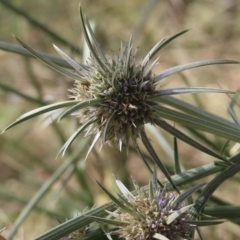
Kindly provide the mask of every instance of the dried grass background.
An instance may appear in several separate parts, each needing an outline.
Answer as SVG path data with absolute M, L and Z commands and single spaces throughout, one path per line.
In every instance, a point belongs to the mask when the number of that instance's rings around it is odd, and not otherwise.
M 209 59 L 223 59 L 240 60 L 240 2 L 236 0 L 202 1 L 175 0 L 167 1 L 118 0 L 114 1 L 104 0 L 100 1 L 94 0 L 90 1 L 84 0 L 80 2 L 84 11 L 96 26 L 95 30 L 98 41 L 105 51 L 118 51 L 121 42 L 126 43 L 132 33 L 134 37 L 134 45 L 139 48 L 138 52 L 139 60 L 159 39 L 186 29 L 191 30 L 162 50 L 156 72 L 168 67 L 193 61 Z M 12 129 L 0 136 L 0 228 L 7 227 L 3 235 L 7 232 L 23 207 L 39 188 L 52 174 L 65 158 L 54 159 L 62 144 L 61 140 L 51 125 L 45 128 L 41 121 L 37 118 Z M 39 96 L 55 101 L 66 100 L 68 93 L 67 89 L 71 87 L 73 82 L 65 77 L 50 70 L 35 59 L 28 58 L 0 50 L 0 83 L 11 87 L 24 94 L 35 98 Z M 84 209 L 87 205 L 81 198 L 78 182 L 74 174 L 69 178 L 66 173 L 43 198 L 21 227 L 15 239 L 31 239 L 57 225 L 57 218 L 63 220 L 71 217 Z M 146 184 L 150 175 L 137 155 L 130 153 L 126 162 L 124 153 L 120 153 L 110 147 L 104 147 L 100 153 L 97 149 L 90 156 L 86 162 L 81 162 L 80 167 L 85 168 L 85 178 L 93 196 L 93 201 L 88 203 L 90 208 L 93 203 L 99 205 L 106 201 L 106 197 L 96 185 L 93 179 L 97 179 L 109 189 L 114 188 L 112 181 L 112 172 L 127 183 L 131 174 L 141 185 Z M 32 1 L 17 0 L 12 3 L 67 40 L 80 48 L 83 44 L 83 37 L 79 19 L 78 8 L 79 1 L 74 0 Z M 20 16 L 6 8 L 0 0 L 0 40 L 17 44 L 12 33 L 34 49 L 43 51 L 57 56 L 52 46 L 52 42 L 72 56 L 77 55 L 43 31 L 32 25 L 24 17 Z M 211 66 L 183 72 L 187 83 L 179 76 L 170 77 L 163 84 L 169 87 L 183 87 L 187 84 L 191 86 L 220 87 L 225 89 L 236 90 L 240 88 L 239 66 Z M 32 101 L 25 99 L 17 93 L 7 90 L 0 86 L 0 130 L 5 127 L 23 113 L 39 106 Z M 229 96 L 221 94 L 198 94 L 198 100 L 203 108 L 228 119 L 227 108 L 229 101 Z M 186 169 L 212 162 L 214 159 L 202 153 L 183 143 L 179 142 L 179 155 Z M 238 239 L 240 234 L 240 226 L 230 223 L 225 223 L 219 226 L 204 228 L 202 232 L 206 239 L 222 239 L 227 240 Z M 233 204 L 239 203 L 240 199 L 239 174 L 233 179 L 222 185 L 216 193 L 218 197 Z M 57 125 L 65 139 L 69 137 L 77 124 L 74 118 L 70 118 Z M 165 164 L 170 164 L 166 152 L 156 145 L 159 155 Z M 196 99 L 191 95 L 182 95 L 181 98 L 190 103 L 197 104 Z M 220 147 L 224 141 L 210 135 L 211 140 Z M 163 132 L 163 134 L 172 146 L 172 138 Z M 148 3 L 149 11 L 145 11 Z

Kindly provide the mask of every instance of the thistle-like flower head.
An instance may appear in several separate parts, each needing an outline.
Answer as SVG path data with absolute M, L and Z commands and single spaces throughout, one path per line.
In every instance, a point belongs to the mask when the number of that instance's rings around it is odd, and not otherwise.
M 80 15 L 84 36 L 91 53 L 86 65 L 82 65 L 76 62 L 59 49 L 58 47 L 54 46 L 60 55 L 67 61 L 74 70 L 73 72 L 61 67 L 38 53 L 18 39 L 17 40 L 36 57 L 53 69 L 75 80 L 75 84 L 74 88 L 70 90 L 72 100 L 48 105 L 29 112 L 21 116 L 14 122 L 8 126 L 5 130 L 26 120 L 35 116 L 61 108 L 70 107 L 59 116 L 59 121 L 70 114 L 76 114 L 81 124 L 79 128 L 60 149 L 59 153 L 64 153 L 69 146 L 81 133 L 85 131 L 87 135 L 93 134 L 94 138 L 88 152 L 89 153 L 96 142 L 100 139 L 102 144 L 108 143 L 119 146 L 120 151 L 123 144 L 128 148 L 130 139 L 137 148 L 136 138 L 140 138 L 155 162 L 173 185 L 170 176 L 153 149 L 145 133 L 145 124 L 150 123 L 159 126 L 171 134 L 198 149 L 208 154 L 223 160 L 224 158 L 200 144 L 164 120 L 170 120 L 196 130 L 201 130 L 234 140 L 239 137 L 240 132 L 239 127 L 235 127 L 236 131 L 230 133 L 225 127 L 225 121 L 214 122 L 211 115 L 179 100 L 175 99 L 169 95 L 188 93 L 207 92 L 232 93 L 226 90 L 200 87 L 164 89 L 158 90 L 157 86 L 160 81 L 165 78 L 176 73 L 189 69 L 207 65 L 220 64 L 233 64 L 238 62 L 229 60 L 212 60 L 193 62 L 169 68 L 158 73 L 154 74 L 152 70 L 157 63 L 158 59 L 151 61 L 158 51 L 179 36 L 187 31 L 180 32 L 170 37 L 160 40 L 146 55 L 138 64 L 135 59 L 136 51 L 134 51 L 131 38 L 125 46 L 121 46 L 119 52 L 110 54 L 105 56 L 96 40 L 90 25 L 87 19 L 82 13 L 80 8 Z
M 96 56 L 92 55 L 87 63 L 87 68 L 80 71 L 79 73 L 87 82 L 76 81 L 75 88 L 72 90 L 75 100 L 82 101 L 89 101 L 96 99 L 97 104 L 86 108 L 77 113 L 81 125 L 94 120 L 94 123 L 88 126 L 88 131 L 101 138 L 103 143 L 108 142 L 119 145 L 120 150 L 123 143 L 128 145 L 129 139 L 136 139 L 143 130 L 146 123 L 153 123 L 156 116 L 154 112 L 154 106 L 149 102 L 151 97 L 155 94 L 156 85 L 153 80 L 153 75 L 151 70 L 156 63 L 152 64 L 150 68 L 146 69 L 146 60 L 137 65 L 135 63 L 135 54 L 132 53 L 131 39 L 127 47 L 121 46 L 118 54 L 114 54 L 111 58 L 104 58 L 96 60 Z
M 200 184 L 193 187 L 182 193 L 173 192 L 159 186 L 158 183 L 155 171 L 147 189 L 147 188 L 141 190 L 133 178 L 133 183 L 135 187 L 135 194 L 132 194 L 120 181 L 116 179 L 116 183 L 123 196 L 120 195 L 116 198 L 102 186 L 99 184 L 103 191 L 117 204 L 117 210 L 113 212 L 106 211 L 111 217 L 107 219 L 99 218 L 95 217 L 95 220 L 107 224 L 115 225 L 118 229 L 111 232 L 111 234 L 117 234 L 122 238 L 128 240 L 154 240 L 152 239 L 167 240 L 192 239 L 191 235 L 199 226 L 203 226 L 222 223 L 224 221 L 201 221 L 191 219 L 192 212 L 191 210 L 194 206 L 194 204 L 188 204 L 187 199 L 205 184 Z
M 218 156 L 186 136 L 161 119 L 166 116 L 172 120 L 173 114 L 167 109 L 162 108 L 161 99 L 164 95 L 169 95 L 182 93 L 207 91 L 227 92 L 223 90 L 200 88 L 190 88 L 157 90 L 157 85 L 161 79 L 173 74 L 187 69 L 211 64 L 232 63 L 232 61 L 203 61 L 182 65 L 168 69 L 156 75 L 151 71 L 159 61 L 156 58 L 151 64 L 150 61 L 160 49 L 173 40 L 188 31 L 183 31 L 169 38 L 164 38 L 155 45 L 139 63 L 135 62 L 136 53 L 133 49 L 132 40 L 131 38 L 126 46 L 121 45 L 118 54 L 113 53 L 109 56 L 105 56 L 96 40 L 88 20 L 82 13 L 80 8 L 80 14 L 84 36 L 90 50 L 91 54 L 86 67 L 82 67 L 64 54 L 59 48 L 55 47 L 59 54 L 69 62 L 76 70 L 80 77 L 80 81 L 76 80 L 75 87 L 72 91 L 74 99 L 80 103 L 65 112 L 59 119 L 72 112 L 75 112 L 79 118 L 81 125 L 80 129 L 75 133 L 63 147 L 60 152 L 65 150 L 72 141 L 82 130 L 86 128 L 88 134 L 93 134 L 95 137 L 89 150 L 89 152 L 99 138 L 103 146 L 107 142 L 111 144 L 118 145 L 120 150 L 124 143 L 128 150 L 129 140 L 132 140 L 133 144 L 137 146 L 136 140 L 139 136 L 155 161 L 171 183 L 173 184 L 167 171 L 161 162 L 156 156 L 145 134 L 145 124 L 149 123 L 158 125 L 174 135 L 196 147 L 212 155 Z
M 158 62 L 158 58 L 151 63 L 150 61 L 160 49 L 173 40 L 188 31 L 183 31 L 169 38 L 164 38 L 155 45 L 139 63 L 135 62 L 136 51 L 134 51 L 131 38 L 126 46 L 121 45 L 118 54 L 114 53 L 105 56 L 96 40 L 88 20 L 82 13 L 80 8 L 80 14 L 84 36 L 90 50 L 91 55 L 87 62 L 86 66 L 80 65 L 71 59 L 57 47 L 54 46 L 58 52 L 76 71 L 76 78 L 75 88 L 71 90 L 72 96 L 78 103 L 61 115 L 59 119 L 61 119 L 72 112 L 77 115 L 81 124 L 80 128 L 69 140 L 63 147 L 60 152 L 64 152 L 79 133 L 86 129 L 88 134 L 93 134 L 95 137 L 92 146 L 100 139 L 102 144 L 108 143 L 118 145 L 120 150 L 124 143 L 128 149 L 129 139 L 136 143 L 136 139 L 144 134 L 144 127 L 146 123 L 156 124 L 166 129 L 171 128 L 159 118 L 160 112 L 163 112 L 162 116 L 166 115 L 159 105 L 159 97 L 166 95 L 207 91 L 227 92 L 223 90 L 200 88 L 183 88 L 177 89 L 157 90 L 157 85 L 161 79 L 178 72 L 192 68 L 206 65 L 226 63 L 233 63 L 232 61 L 222 60 L 201 61 L 182 65 L 168 69 L 156 75 L 151 71 Z

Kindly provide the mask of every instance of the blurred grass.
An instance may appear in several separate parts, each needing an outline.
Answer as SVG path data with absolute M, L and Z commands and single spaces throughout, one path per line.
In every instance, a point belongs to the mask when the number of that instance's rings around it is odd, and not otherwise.
M 239 42 L 240 36 L 240 10 L 239 1 L 235 0 L 210 1 L 206 0 L 198 1 L 150 1 L 148 6 L 145 1 L 110 1 L 82 0 L 81 4 L 84 11 L 96 24 L 96 33 L 98 41 L 106 52 L 110 50 L 118 51 L 121 41 L 126 43 L 130 35 L 134 33 L 135 47 L 139 46 L 138 55 L 140 59 L 152 45 L 162 38 L 185 29 L 192 29 L 161 52 L 159 63 L 155 70 L 156 72 L 171 66 L 197 60 L 221 58 L 239 60 L 240 56 Z M 13 129 L 0 136 L 0 229 L 7 225 L 3 235 L 7 232 L 23 207 L 29 200 L 63 162 L 62 158 L 54 159 L 64 140 L 70 136 L 77 124 L 75 118 L 65 120 L 57 126 L 43 127 L 38 119 L 32 120 Z M 146 184 L 149 174 L 140 160 L 134 153 L 130 152 L 128 156 L 129 161 L 125 161 L 126 155 L 108 147 L 104 147 L 100 154 L 97 148 L 90 156 L 86 162 L 80 162 L 74 168 L 70 168 L 56 183 L 40 202 L 21 227 L 15 239 L 31 239 L 58 224 L 53 216 L 69 218 L 86 207 L 86 201 L 82 198 L 80 188 L 82 181 L 86 180 L 87 188 L 93 196 L 95 205 L 102 204 L 106 199 L 94 182 L 93 178 L 103 183 L 106 188 L 110 189 L 114 187 L 112 183 L 112 172 L 116 175 L 128 186 L 130 173 L 141 184 Z M 36 60 L 20 56 L 0 50 L 0 130 L 5 127 L 23 113 L 47 102 L 55 102 L 67 99 L 68 91 L 73 82 L 65 77 L 50 70 Z M 20 9 L 74 46 L 81 49 L 83 42 L 82 31 L 80 27 L 78 11 L 78 1 L 55 0 L 51 1 L 29 1 L 18 0 L 13 2 L 14 6 Z M 33 48 L 57 56 L 52 46 L 52 42 L 81 62 L 81 57 L 69 45 L 65 45 L 55 37 L 51 36 L 26 19 L 7 8 L 2 2 L 8 2 L 0 0 L 0 40 L 16 44 L 12 33 Z M 240 88 L 238 66 L 213 66 L 183 72 L 189 86 L 221 87 L 225 89 L 236 90 Z M 180 97 L 190 103 L 200 104 L 207 110 L 224 117 L 228 117 L 226 111 L 230 100 L 227 95 L 211 94 L 199 94 L 197 102 L 191 94 Z M 199 166 L 213 161 L 213 159 L 179 141 L 178 146 L 179 156 L 186 169 Z M 229 223 L 219 226 L 203 229 L 203 235 L 210 239 L 238 239 L 239 226 Z M 235 191 L 239 185 L 239 177 L 227 183 L 216 192 L 216 196 L 228 202 L 235 204 L 240 201 L 240 193 Z M 180 76 L 169 77 L 164 83 L 167 87 L 186 86 L 186 81 Z M 224 144 L 223 140 L 207 135 L 210 140 L 220 148 Z M 165 163 L 170 165 L 167 154 L 157 146 L 158 151 Z M 171 146 L 173 146 L 173 138 L 165 135 Z M 90 200 L 89 207 L 93 206 Z

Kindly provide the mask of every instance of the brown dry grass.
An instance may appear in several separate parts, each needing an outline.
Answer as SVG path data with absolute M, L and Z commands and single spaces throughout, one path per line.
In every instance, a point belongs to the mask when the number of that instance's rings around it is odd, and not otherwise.
M 135 46 L 139 46 L 139 57 L 143 56 L 150 47 L 162 38 L 185 29 L 193 29 L 163 50 L 160 55 L 160 63 L 156 69 L 156 72 L 167 67 L 196 60 L 211 59 L 217 58 L 239 60 L 240 52 L 239 44 L 240 34 L 240 13 L 239 2 L 232 0 L 210 1 L 206 0 L 198 1 L 157 1 L 135 39 Z M 44 181 L 48 179 L 63 159 L 54 160 L 61 144 L 51 127 L 42 129 L 36 119 L 20 125 L 0 136 L 0 176 L 1 184 L 0 189 L 26 201 L 31 198 Z M 92 1 L 83 0 L 81 4 L 84 11 L 91 20 L 95 21 L 97 38 L 104 49 L 117 51 L 121 41 L 126 42 L 131 34 L 138 24 L 141 16 L 141 12 L 146 1 L 139 0 L 127 1 L 92 0 Z M 35 60 L 30 60 L 14 54 L 0 51 L 0 81 L 13 86 L 20 91 L 31 96 L 36 96 L 36 91 L 31 83 L 31 73 L 35 76 L 41 84 L 44 95 L 53 98 L 55 102 L 66 99 L 67 90 L 71 85 L 72 81 L 50 70 Z M 78 15 L 78 1 L 28 1 L 18 0 L 13 3 L 74 44 L 81 46 L 83 40 Z M 0 35 L 2 40 L 16 43 L 11 33 L 17 36 L 33 48 L 57 55 L 52 48 L 52 41 L 60 47 L 63 46 L 41 31 L 30 25 L 27 21 L 0 5 Z M 114 188 L 111 179 L 111 174 L 122 175 L 122 163 L 120 154 L 111 148 L 105 147 L 100 153 L 102 161 L 92 154 L 86 163 L 86 178 L 94 195 L 96 204 L 101 204 L 106 199 L 95 185 L 93 177 L 104 183 L 107 188 Z M 191 86 L 221 87 L 225 89 L 236 90 L 240 88 L 238 66 L 214 66 L 184 72 Z M 48 210 L 53 210 L 68 218 L 73 214 L 84 209 L 83 204 L 79 203 L 77 198 L 71 198 L 65 190 L 60 191 L 61 181 L 54 185 L 53 193 L 49 193 L 41 202 L 40 206 L 47 206 Z M 0 130 L 21 114 L 37 106 L 28 102 L 9 92 L 0 91 Z M 29 216 L 20 229 L 15 239 L 31 239 L 58 224 L 53 216 L 37 211 Z M 0 195 L 0 228 L 7 226 L 6 233 L 23 207 L 19 200 L 8 196 Z M 221 116 L 228 117 L 226 111 L 229 101 L 228 96 L 216 94 L 203 94 L 198 96 L 205 109 Z M 210 162 L 214 160 L 183 143 L 179 143 L 179 153 L 184 163 L 187 168 L 199 166 Z M 240 233 L 239 226 L 229 223 L 225 223 L 220 226 L 204 229 L 203 234 L 208 239 L 238 239 Z M 217 191 L 216 196 L 234 204 L 239 204 L 240 198 L 239 181 L 229 181 Z M 143 185 L 147 183 L 149 176 L 142 163 L 135 155 L 130 155 L 130 160 L 126 166 L 129 172 Z M 179 76 L 173 76 L 163 83 L 169 87 L 186 86 Z M 70 136 L 74 125 L 69 121 L 64 121 L 60 126 L 66 137 Z M 77 194 L 79 190 L 77 181 L 73 178 L 65 187 L 70 191 Z M 193 96 L 181 96 L 185 100 L 194 104 Z M 167 162 L 167 156 L 163 150 L 159 150 L 159 155 Z M 165 137 L 170 140 L 169 136 Z

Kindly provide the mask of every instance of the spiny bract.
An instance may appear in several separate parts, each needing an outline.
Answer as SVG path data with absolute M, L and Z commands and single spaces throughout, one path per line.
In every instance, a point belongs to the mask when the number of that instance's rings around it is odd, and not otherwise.
M 190 240 L 194 231 L 200 226 L 205 226 L 222 223 L 224 221 L 213 219 L 215 220 L 204 221 L 192 219 L 192 210 L 195 204 L 188 204 L 186 199 L 206 184 L 199 184 L 179 194 L 175 192 L 167 190 L 166 187 L 161 187 L 159 186 L 155 169 L 152 177 L 149 183 L 148 190 L 139 188 L 139 187 L 133 178 L 132 178 L 135 189 L 135 194 L 133 194 L 125 187 L 121 181 L 115 179 L 117 185 L 120 190 L 122 195 L 118 195 L 118 198 L 115 197 L 99 183 L 98 184 L 102 189 L 111 199 L 116 204 L 117 208 L 116 212 L 105 211 L 109 214 L 110 218 L 90 217 L 98 221 L 105 224 L 115 225 L 118 230 L 110 231 L 110 234 L 116 234 L 126 240 L 151 240 L 155 239 L 162 240 Z
M 76 100 L 85 101 L 96 98 L 101 99 L 99 104 L 92 106 L 80 111 L 78 114 L 80 122 L 83 124 L 94 119 L 95 123 L 91 124 L 88 128 L 89 132 L 93 133 L 102 138 L 103 144 L 107 141 L 118 143 L 121 150 L 122 143 L 128 144 L 130 137 L 135 139 L 144 128 L 144 123 L 153 123 L 153 119 L 157 117 L 154 114 L 154 107 L 150 102 L 150 97 L 154 96 L 155 85 L 152 76 L 151 69 L 145 70 L 145 64 L 135 65 L 134 60 L 135 55 L 131 53 L 132 46 L 129 43 L 128 47 L 121 47 L 119 54 L 104 62 L 104 67 L 99 65 L 92 56 L 88 65 L 88 69 L 82 69 L 79 74 L 85 79 L 87 80 L 87 83 L 76 82 L 75 88 L 72 92 Z M 151 68 L 156 64 L 154 63 Z

